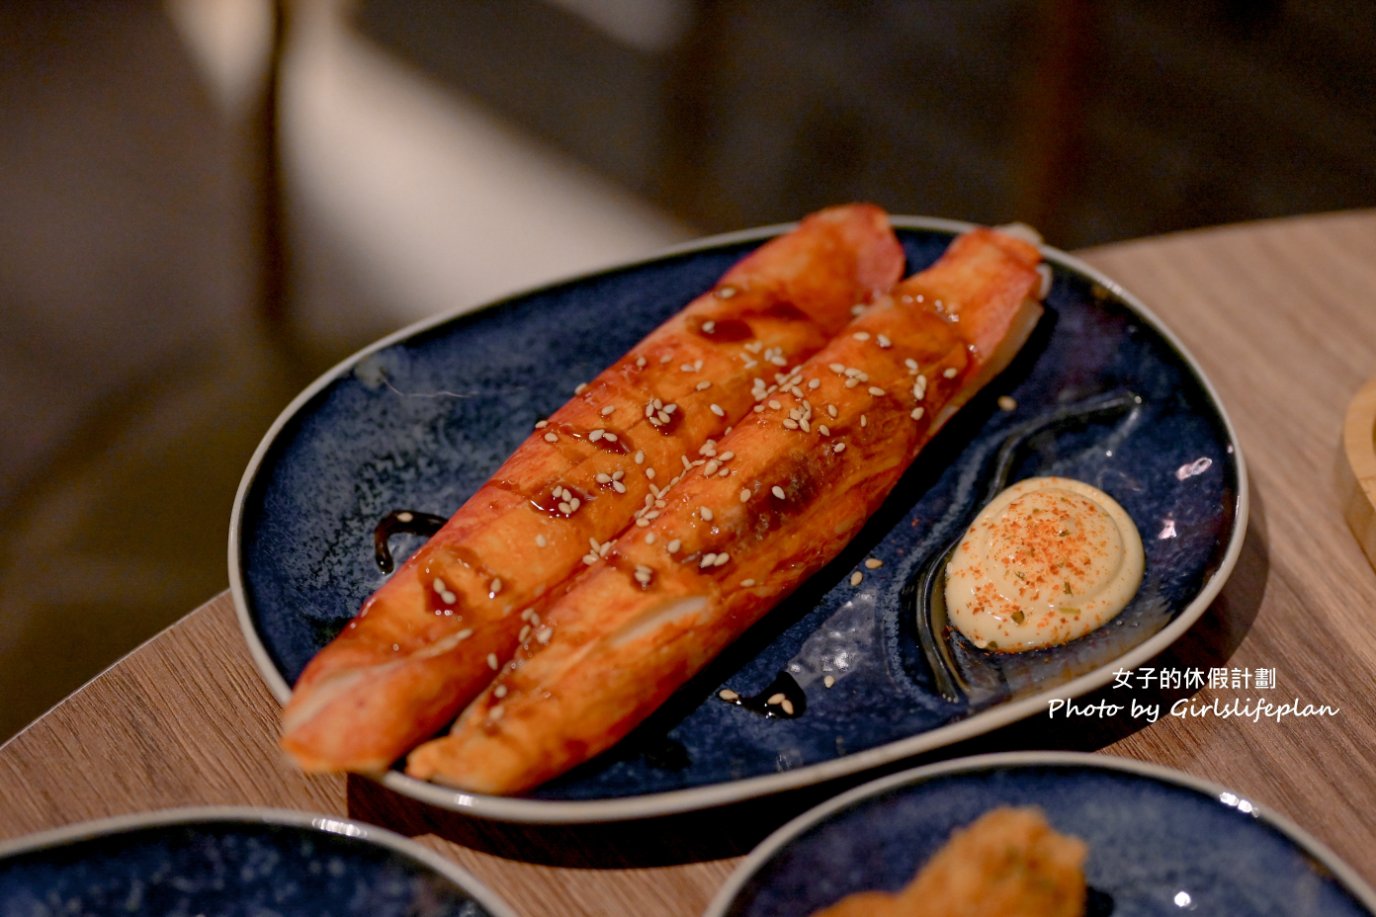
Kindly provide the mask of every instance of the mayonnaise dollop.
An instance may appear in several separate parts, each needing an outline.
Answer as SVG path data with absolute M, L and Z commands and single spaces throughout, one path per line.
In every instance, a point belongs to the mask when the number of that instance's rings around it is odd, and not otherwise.
M 946 570 L 945 595 L 949 622 L 978 647 L 1005 652 L 1017 652 L 1062 644 L 1083 636 L 1107 623 L 1127 605 L 1141 585 L 1144 563 L 1142 543 L 1136 527 L 1121 506 L 1103 491 L 1079 481 L 1056 476 L 1025 479 L 1003 491 L 981 511 L 954 551 Z

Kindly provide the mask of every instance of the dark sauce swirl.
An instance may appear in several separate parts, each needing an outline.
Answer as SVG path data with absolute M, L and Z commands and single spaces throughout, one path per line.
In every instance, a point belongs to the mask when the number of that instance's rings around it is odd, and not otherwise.
M 410 534 L 431 537 L 448 521 L 444 517 L 407 509 L 392 510 L 376 526 L 373 533 L 374 557 L 377 566 L 382 573 L 391 573 L 396 566 L 389 545 L 390 538 L 399 534 Z

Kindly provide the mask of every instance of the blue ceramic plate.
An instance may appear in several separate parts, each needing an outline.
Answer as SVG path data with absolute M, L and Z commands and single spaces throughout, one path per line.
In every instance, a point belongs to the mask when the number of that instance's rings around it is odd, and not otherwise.
M 746 917 L 783 914 L 806 915 L 855 891 L 900 889 L 955 830 L 998 805 L 1038 805 L 1056 830 L 1080 837 L 1089 847 L 1085 870 L 1090 891 L 1089 914 L 1130 917 L 1192 913 L 1250 917 L 1352 917 L 1374 913 L 1376 895 L 1354 872 L 1296 826 L 1236 793 L 1163 768 L 1097 755 L 1021 753 L 970 758 L 902 773 L 859 787 L 802 815 L 770 836 L 740 865 L 708 909 L 706 917 Z
M 716 805 L 851 774 L 976 735 L 1042 710 L 1050 697 L 1075 697 L 1107 683 L 1115 669 L 1143 663 L 1181 635 L 1205 610 L 1235 563 L 1247 521 L 1245 469 L 1230 425 L 1206 379 L 1174 338 L 1138 301 L 1081 262 L 1047 248 L 1054 279 L 1038 329 L 1016 362 L 944 428 L 856 542 L 616 749 L 524 798 L 493 798 L 457 792 L 390 773 L 386 785 L 426 802 L 482 816 L 533 822 L 572 822 L 641 817 Z M 269 688 L 283 702 L 299 673 L 384 579 L 373 560 L 372 531 L 388 511 L 405 508 L 449 516 L 524 438 L 533 425 L 761 242 L 783 226 L 723 237 L 405 330 L 347 360 L 307 389 L 274 424 L 244 475 L 230 527 L 230 576 L 243 630 Z M 1105 420 L 1023 437 L 1013 475 L 1060 474 L 1100 486 L 1125 507 L 1143 533 L 1147 578 L 1136 600 L 1112 625 L 1074 644 L 1008 661 L 955 646 L 969 681 L 1002 685 L 1001 690 L 948 701 L 939 691 L 918 640 L 908 586 L 928 559 L 959 533 L 986 486 L 1001 445 L 1066 405 L 1126 392 L 1138 398 L 1131 410 Z M 795 680 L 803 714 L 791 719 L 768 718 L 716 698 L 722 686 L 748 696 L 765 690 L 781 672 Z M 911 271 L 933 262 L 964 224 L 920 219 L 896 219 Z M 405 554 L 419 543 L 396 538 L 393 549 Z
M 266 917 L 273 914 L 331 917 L 513 917 L 513 913 L 465 871 L 436 854 L 393 833 L 369 825 L 322 815 L 261 809 L 213 808 L 172 810 L 78 825 L 0 845 L 0 915 L 81 914 L 206 914 Z

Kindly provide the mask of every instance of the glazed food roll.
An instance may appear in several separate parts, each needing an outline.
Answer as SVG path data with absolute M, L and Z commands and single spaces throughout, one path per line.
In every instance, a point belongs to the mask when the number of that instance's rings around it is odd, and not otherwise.
M 680 462 L 746 414 L 767 382 L 821 348 L 850 318 L 857 305 L 872 302 L 901 276 L 904 255 L 882 210 L 866 204 L 825 209 L 755 251 L 596 378 L 535 429 L 485 485 L 364 604 L 352 622 L 306 666 L 284 711 L 282 746 L 303 769 L 381 772 L 421 740 L 438 732 L 482 689 L 514 651 L 527 617 L 578 569 L 601 562 L 617 534 L 646 516 L 658 490 L 683 471 Z
M 959 237 L 935 265 L 903 282 L 805 363 L 778 382 L 727 436 L 677 460 L 690 469 L 647 514 L 541 613 L 527 616 L 520 650 L 445 736 L 421 746 L 408 758 L 407 773 L 482 793 L 507 794 L 525 791 L 604 750 L 620 739 L 785 596 L 839 553 L 871 516 L 938 427 L 1017 352 L 1040 314 L 1037 246 L 1007 234 L 981 228 Z

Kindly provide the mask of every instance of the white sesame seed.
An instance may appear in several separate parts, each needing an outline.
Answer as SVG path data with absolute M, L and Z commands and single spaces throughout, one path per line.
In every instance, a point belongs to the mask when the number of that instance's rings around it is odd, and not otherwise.
M 604 436 L 606 432 L 604 429 L 598 428 L 591 431 L 588 436 L 589 441 L 594 443 L 600 441 Z
M 766 699 L 766 705 L 778 705 L 786 700 L 786 696 L 781 692 L 776 692 Z
M 867 427 L 867 415 L 862 414 L 860 417 L 859 422 L 860 427 L 863 428 Z
M 499 666 L 499 660 L 495 653 L 488 653 L 486 660 L 489 668 L 495 671 Z
M 618 441 L 618 435 L 614 433 L 608 432 L 604 432 L 603 436 L 606 440 L 610 442 L 614 442 Z
M 574 395 L 579 395 L 586 391 L 588 387 L 586 383 L 580 383 L 574 390 Z
M 948 379 L 955 378 L 959 371 L 953 367 L 949 367 L 942 371 L 943 377 Z
M 736 287 L 729 285 L 723 285 L 716 289 L 715 296 L 721 299 L 728 299 L 734 296 L 738 291 Z
M 710 522 L 713 518 L 713 513 L 710 508 L 704 506 L 699 508 L 699 515 L 702 520 Z
M 657 537 L 655 533 L 651 532 L 646 534 L 644 540 L 644 544 L 651 545 L 655 543 Z
M 855 340 L 863 342 L 869 340 L 871 336 L 868 332 L 861 331 L 853 334 L 852 336 Z
M 869 394 L 876 397 L 882 396 L 885 394 L 885 390 L 878 386 L 871 386 L 867 389 Z
M 616 493 L 623 494 L 627 492 L 626 485 L 619 481 L 611 481 L 611 487 Z
M 716 403 L 712 403 L 709 408 L 714 414 L 720 417 L 724 417 L 726 413 L 722 407 Z
M 704 321 L 701 327 L 703 333 L 710 334 L 714 332 L 715 328 L 715 321 L 712 320 Z
M 785 714 L 791 716 L 794 714 L 794 707 L 790 699 L 784 698 L 779 705 Z
M 833 446 L 833 453 L 840 453 L 844 451 L 846 447 L 846 443 L 842 442 L 836 442 Z
M 881 568 L 883 565 L 883 561 L 876 558 L 869 558 L 864 563 L 865 567 L 872 570 Z
M 537 641 L 543 645 L 548 644 L 552 636 L 552 628 L 547 626 L 539 629 L 535 635 Z
M 742 503 L 746 502 L 750 499 L 751 491 L 749 488 L 742 488 L 739 493 L 739 498 Z
M 633 457 L 635 464 L 640 465 L 644 463 L 645 456 L 643 450 L 638 450 Z
M 740 586 L 746 588 L 750 588 L 756 586 L 756 581 L 752 578 L 748 578 L 741 581 Z
M 859 571 L 855 571 L 851 576 L 849 581 L 851 586 L 859 586 L 863 580 L 863 574 Z
M 887 349 L 891 347 L 892 343 L 890 338 L 883 334 L 879 334 L 877 337 L 877 342 L 881 349 Z
M 610 475 L 605 473 L 599 473 L 595 475 L 595 482 L 599 484 L 608 484 L 612 481 Z
M 909 358 L 905 360 L 905 365 L 912 374 L 917 374 L 920 370 L 919 365 L 915 359 Z
M 493 578 L 489 586 L 489 594 L 493 596 L 499 593 L 502 589 L 503 584 L 501 578 Z
M 456 635 L 456 640 L 461 642 L 471 637 L 474 632 L 472 628 L 465 628 Z
M 786 499 L 786 494 L 783 488 L 778 485 L 776 485 L 771 488 L 771 492 L 773 496 L 779 499 Z
M 818 430 L 819 434 L 825 437 L 831 435 L 831 432 L 829 426 L 824 424 L 818 425 Z
M 1014 411 L 1017 407 L 1017 403 L 1015 399 L 1007 395 L 1001 395 L 997 400 L 998 407 L 1002 410 L 1006 412 Z
M 496 685 L 493 690 L 494 696 L 499 699 L 507 696 L 508 690 L 506 685 Z
M 714 565 L 719 567 L 725 565 L 729 560 L 729 553 L 725 552 L 721 552 L 716 555 Z
M 654 468 L 646 468 L 644 474 L 645 472 L 645 477 L 649 480 L 654 480 L 656 476 L 656 472 Z
M 548 421 L 543 419 L 536 422 L 534 426 L 535 429 L 542 429 L 548 426 Z
M 824 676 L 823 683 L 825 688 L 830 688 L 836 684 L 835 676 L 828 674 Z
M 860 316 L 865 310 L 866 306 L 863 304 L 856 304 L 851 307 L 851 314 L 854 316 Z
M 551 432 L 545 434 L 543 438 L 546 442 L 553 443 L 557 442 L 558 438 L 556 434 Z
M 613 413 L 615 409 L 615 405 L 607 405 L 602 408 L 600 412 L 601 416 L 609 416 Z
M 790 418 L 783 420 L 782 424 L 786 429 L 795 430 L 799 429 L 799 425 L 797 421 Z
M 838 408 L 833 404 L 828 403 L 826 406 L 826 410 L 829 416 L 834 419 L 839 416 Z
M 924 408 L 920 406 L 915 408 L 914 408 L 910 414 L 911 419 L 918 420 L 924 415 Z
M 504 708 L 499 706 L 493 706 L 488 712 L 488 720 L 494 722 L 500 720 L 504 715 Z
M 545 535 L 541 534 L 537 534 L 535 537 L 535 544 L 541 548 L 547 547 L 548 541 Z
M 672 554 L 678 552 L 681 546 L 681 539 L 672 539 L 666 546 L 667 551 Z
M 646 360 L 644 356 L 639 356 L 634 363 L 637 368 L 644 368 L 646 364 Z
M 695 385 L 695 391 L 704 391 L 711 387 L 712 383 L 707 380 L 703 380 Z

